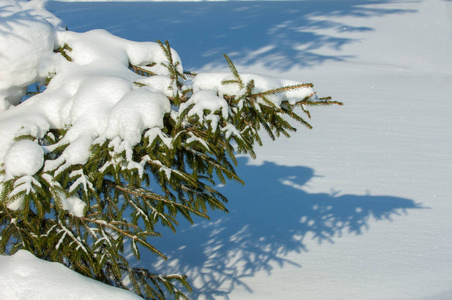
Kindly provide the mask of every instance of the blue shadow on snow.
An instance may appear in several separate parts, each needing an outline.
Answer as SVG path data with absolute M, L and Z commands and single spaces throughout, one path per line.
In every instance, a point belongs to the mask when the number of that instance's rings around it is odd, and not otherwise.
M 349 57 L 345 55 L 329 55 L 316 52 L 321 48 L 340 50 L 344 45 L 357 41 L 338 34 L 345 31 L 361 32 L 372 31 L 372 27 L 362 26 L 352 26 L 341 22 L 337 17 L 367 17 L 414 12 L 409 10 L 370 7 L 369 4 L 385 4 L 395 2 L 392 0 L 309 0 L 305 1 L 257 1 L 249 2 L 237 1 L 215 2 L 161 2 L 73 3 L 47 2 L 46 8 L 63 20 L 70 30 L 81 32 L 101 28 L 121 37 L 137 41 L 169 40 L 171 46 L 179 52 L 185 69 L 194 71 L 208 65 L 216 66 L 224 63 L 223 54 L 229 55 L 237 64 L 252 65 L 258 62 L 264 63 L 267 68 L 285 70 L 295 65 L 307 67 L 331 60 L 343 60 Z M 336 18 L 334 21 L 327 18 Z
M 246 285 L 244 278 L 251 277 L 257 272 L 264 271 L 271 273 L 275 266 L 283 267 L 289 265 L 302 266 L 288 258 L 290 254 L 307 252 L 309 243 L 314 239 L 319 242 L 333 242 L 343 234 L 360 234 L 369 229 L 369 221 L 390 221 L 394 217 L 405 214 L 410 209 L 418 209 L 422 206 L 412 200 L 390 196 L 319 194 L 304 192 L 303 187 L 315 174 L 311 168 L 282 166 L 267 162 L 260 166 L 246 166 L 246 159 L 241 157 L 237 171 L 246 184 L 243 188 L 240 184 L 229 183 L 220 189 L 230 200 L 227 206 L 231 213 L 212 212 L 210 221 L 199 221 L 193 226 L 183 221 L 175 234 L 162 229 L 163 237 L 150 242 L 170 258 L 166 263 L 153 255 L 144 256 L 139 264 L 156 272 L 186 274 L 194 289 L 189 299 L 205 298 L 210 299 L 226 298 L 234 288 L 240 286 L 252 293 L 252 289 Z M 186 69 L 199 69 L 210 64 L 224 64 L 222 54 L 226 53 L 237 63 L 248 66 L 262 61 L 267 68 L 283 70 L 295 65 L 310 66 L 330 60 L 345 60 L 348 56 L 331 56 L 319 54 L 315 51 L 326 46 L 335 50 L 356 41 L 334 33 L 345 31 L 367 32 L 374 29 L 364 26 L 350 26 L 337 21 L 328 21 L 328 17 L 366 17 L 413 12 L 404 10 L 370 7 L 365 5 L 391 3 L 391 0 L 378 0 L 372 1 L 358 0 L 249 2 L 162 2 L 140 3 L 71 3 L 49 2 L 45 6 L 64 21 L 71 30 L 82 32 L 97 28 L 104 28 L 114 34 L 131 40 L 142 41 L 168 40 L 173 48 L 178 50 Z
M 198 299 L 201 295 L 203 299 L 229 299 L 228 294 L 235 288 L 239 286 L 253 292 L 242 279 L 261 271 L 271 272 L 275 266 L 283 267 L 289 265 L 302 266 L 286 257 L 290 254 L 308 252 L 307 244 L 314 240 L 319 243 L 328 242 L 332 243 L 343 234 L 360 234 L 369 229 L 369 222 L 390 221 L 395 217 L 407 214 L 407 210 L 424 208 L 419 204 L 407 199 L 390 196 L 356 195 L 342 195 L 321 193 L 315 194 L 306 192 L 302 188 L 310 179 L 316 176 L 313 169 L 305 167 L 289 167 L 267 162 L 260 166 L 246 166 L 246 158 L 239 158 L 238 174 L 245 181 L 245 185 L 230 183 L 220 189 L 231 201 L 226 205 L 230 213 L 212 212 L 210 221 L 198 220 L 193 226 L 183 221 L 174 235 L 171 231 L 162 230 L 163 237 L 154 239 L 151 243 L 168 256 L 168 261 L 164 261 L 151 254 L 143 258 L 139 264 L 159 273 L 177 273 L 187 275 L 189 281 L 196 284 L 189 298 Z

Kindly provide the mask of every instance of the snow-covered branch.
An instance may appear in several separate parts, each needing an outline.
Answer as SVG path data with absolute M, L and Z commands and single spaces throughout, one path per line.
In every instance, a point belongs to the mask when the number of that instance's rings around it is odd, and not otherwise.
M 241 180 L 234 170 L 237 152 L 254 155 L 253 146 L 261 141 L 262 128 L 273 138 L 296 131 L 289 119 L 310 126 L 300 114 L 311 117 L 305 106 L 341 104 L 327 99 L 318 99 L 312 84 L 253 74 L 240 74 L 230 59 L 225 57 L 232 73 L 185 74 L 179 54 L 166 42 L 134 42 L 115 36 L 104 30 L 96 30 L 80 33 L 64 30 L 58 20 L 43 9 L 37 1 L 19 2 L 10 0 L 0 16 L 8 22 L 7 32 L 0 31 L 0 129 L 0 217 L 7 223 L 33 230 L 29 238 L 20 232 L 8 236 L 8 241 L 1 243 L 0 250 L 24 248 L 41 257 L 62 262 L 81 273 L 121 287 L 123 277 L 133 277 L 135 273 L 128 265 L 124 252 L 125 245 L 129 245 L 138 259 L 141 247 L 165 257 L 146 240 L 155 234 L 155 227 L 159 224 L 175 229 L 181 216 L 193 223 L 192 215 L 208 218 L 209 209 L 225 210 L 226 198 L 216 190 L 216 181 Z M 162 297 L 161 285 L 178 297 L 184 297 L 171 280 L 186 286 L 183 276 L 147 276 L 143 281 L 130 287 L 137 293 L 149 297 Z M 37 93 L 26 95 L 27 87 L 33 84 L 39 85 Z

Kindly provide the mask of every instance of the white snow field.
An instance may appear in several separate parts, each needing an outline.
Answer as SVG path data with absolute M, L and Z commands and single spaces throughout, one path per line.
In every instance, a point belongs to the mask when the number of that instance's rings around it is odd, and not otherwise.
M 229 199 L 229 214 L 214 212 L 210 221 L 199 220 L 195 225 L 181 224 L 176 234 L 164 231 L 163 238 L 156 238 L 153 244 L 170 258 L 165 263 L 151 254 L 138 263 L 158 272 L 186 274 L 194 287 L 189 299 L 410 299 L 421 300 L 452 299 L 452 134 L 450 118 L 452 110 L 452 1 L 438 0 L 408 1 L 374 0 L 307 0 L 302 1 L 150 2 L 116 2 L 88 3 L 48 2 L 45 7 L 73 31 L 80 32 L 101 28 L 126 39 L 137 41 L 167 40 L 177 50 L 186 70 L 198 72 L 222 72 L 228 70 L 221 54 L 228 54 L 241 72 L 263 74 L 313 83 L 320 96 L 332 96 L 346 105 L 311 109 L 313 130 L 302 128 L 289 139 L 268 140 L 257 151 L 257 159 L 241 158 L 237 172 L 247 184 L 227 184 L 221 189 Z M 24 266 L 35 266 L 46 272 L 23 279 L 49 281 L 47 273 L 62 277 L 59 272 L 22 252 L 10 257 L 0 257 L 0 284 L 2 292 L 10 270 L 17 266 L 15 279 L 33 273 Z M 65 287 L 64 298 L 74 295 L 89 297 L 87 291 L 94 290 L 88 283 L 81 293 L 71 282 L 72 287 Z M 59 299 L 49 287 L 34 299 Z M 21 297 L 19 284 L 15 299 L 33 299 L 28 296 Z

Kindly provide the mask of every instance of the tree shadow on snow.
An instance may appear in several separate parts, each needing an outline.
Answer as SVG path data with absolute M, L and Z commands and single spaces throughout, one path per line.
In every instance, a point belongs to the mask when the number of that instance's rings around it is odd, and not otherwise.
M 339 34 L 345 32 L 363 32 L 372 31 L 372 27 L 348 25 L 340 21 L 340 17 L 368 17 L 413 12 L 412 10 L 392 9 L 367 5 L 392 3 L 392 0 L 330 0 L 317 1 L 279 1 L 247 2 L 237 1 L 215 2 L 163 2 L 139 3 L 135 2 L 119 3 L 67 3 L 49 2 L 46 7 L 59 17 L 74 31 L 85 31 L 97 28 L 104 28 L 114 34 L 131 40 L 142 41 L 168 40 L 173 48 L 178 50 L 186 69 L 199 69 L 207 65 L 214 66 L 224 63 L 223 54 L 229 55 L 237 64 L 250 65 L 261 62 L 268 68 L 286 70 L 295 65 L 307 67 L 331 60 L 344 60 L 350 56 L 344 55 L 333 55 L 321 54 L 318 49 L 326 49 L 340 50 L 344 45 L 358 41 Z
M 25 9 L 21 11 L 16 11 L 16 6 L 11 4 L 5 3 L 6 4 L 0 3 L 0 37 L 2 37 L 2 41 L 8 41 L 8 37 L 12 36 L 16 39 L 20 39 L 26 42 L 26 38 L 23 37 L 15 33 L 14 30 L 18 27 L 22 27 L 27 28 L 30 24 L 27 22 L 31 20 L 38 23 L 48 24 L 46 19 L 41 16 L 37 16 L 35 11 L 31 9 Z M 4 56 L 4 54 L 0 52 L 0 56 Z
M 308 252 L 307 246 L 313 239 L 319 243 L 328 242 L 332 243 L 343 234 L 360 234 L 369 229 L 369 221 L 391 221 L 393 217 L 406 214 L 408 209 L 418 209 L 422 206 L 408 199 L 389 196 L 318 194 L 312 194 L 301 189 L 315 175 L 312 169 L 305 167 L 289 167 L 267 162 L 260 166 L 246 166 L 246 158 L 241 158 L 239 162 L 238 173 L 245 182 L 245 187 L 238 184 L 229 184 L 221 189 L 230 201 L 227 205 L 230 214 L 214 212 L 210 221 L 198 221 L 193 227 L 186 223 L 181 224 L 176 235 L 166 230 L 161 238 L 157 238 L 151 243 L 169 257 L 168 261 L 163 261 L 153 255 L 142 258 L 140 265 L 160 273 L 178 273 L 187 275 L 194 289 L 188 298 L 197 300 L 201 295 L 203 299 L 229 299 L 228 294 L 235 288 L 239 286 L 253 292 L 242 279 L 261 271 L 272 272 L 273 268 L 288 265 L 301 266 L 286 257 L 290 254 Z

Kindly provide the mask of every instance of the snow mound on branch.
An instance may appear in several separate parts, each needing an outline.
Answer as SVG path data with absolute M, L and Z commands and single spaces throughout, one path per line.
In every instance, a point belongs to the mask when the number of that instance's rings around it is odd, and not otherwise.
M 90 278 L 81 275 L 67 268 L 60 263 L 48 262 L 37 258 L 27 251 L 23 250 L 19 250 L 16 254 L 9 256 L 0 255 L 0 299 L 53 300 L 78 300 L 82 299 L 89 300 L 132 300 L 143 299 L 125 290 L 106 285 Z
M 87 206 L 86 203 L 79 198 L 74 196 L 72 196 L 68 198 L 62 198 L 62 203 L 63 209 L 67 210 L 68 211 L 73 215 L 77 217 L 83 217 L 85 213 L 85 207 Z
M 165 114 L 176 118 L 189 107 L 188 116 L 198 116 L 202 122 L 210 122 L 211 129 L 218 130 L 221 116 L 225 120 L 230 112 L 224 95 L 239 97 L 246 92 L 246 86 L 250 81 L 254 83 L 253 93 L 258 93 L 289 85 L 299 85 L 299 82 L 249 74 L 241 75 L 242 84 L 231 82 L 236 79 L 229 73 L 199 74 L 193 79 L 183 82 L 184 89 L 193 89 L 192 96 L 178 108 L 172 107 L 169 98 L 178 96 L 178 86 L 170 70 L 175 67 L 177 72 L 184 73 L 178 53 L 160 43 L 130 41 L 113 35 L 104 30 L 94 30 L 82 33 L 73 32 L 62 29 L 61 22 L 44 9 L 40 1 L 22 2 L 7 0 L 0 13 L 6 25 L 0 25 L 0 125 L 2 131 L 0 137 L 0 168 L 5 169 L 5 176 L 0 175 L 0 182 L 15 178 L 24 184 L 13 192 L 32 192 L 36 179 L 34 175 L 40 171 L 53 178 L 73 166 L 86 164 L 90 158 L 93 145 L 107 143 L 112 156 L 122 156 L 117 161 L 139 172 L 143 172 L 141 163 L 133 161 L 133 149 L 141 140 L 144 134 L 149 137 L 163 128 Z M 276 107 L 286 100 L 291 103 L 315 94 L 309 86 L 265 95 Z M 19 104 L 27 84 L 49 82 L 44 91 Z M 52 128 L 61 131 L 63 137 L 49 145 L 39 146 L 38 141 L 46 136 Z M 73 215 L 83 215 L 83 205 L 72 199 L 62 204 Z M 227 137 L 240 134 L 232 124 L 222 124 L 220 130 L 226 133 Z M 133 66 L 155 75 L 148 77 L 142 76 L 131 70 Z M 37 141 L 15 142 L 16 137 L 27 135 Z M 171 145 L 171 138 L 162 137 L 166 144 Z M 18 208 L 22 207 L 19 201 L 12 206 Z M 262 104 L 267 105 L 264 100 L 257 98 Z M 44 153 L 48 154 L 45 162 Z M 74 192 L 78 184 L 70 192 Z
M 203 73 L 197 75 L 193 80 L 193 87 L 194 91 L 206 89 L 211 89 L 216 91 L 221 95 L 237 95 L 245 91 L 240 89 L 239 83 L 230 83 L 224 84 L 224 82 L 236 80 L 236 78 L 229 73 Z M 253 93 L 259 93 L 288 86 L 296 86 L 301 84 L 300 82 L 292 80 L 253 74 L 239 74 L 243 84 L 244 85 L 252 81 L 254 82 L 254 86 Z M 285 91 L 265 96 L 273 103 L 279 106 L 283 101 L 287 101 L 291 104 L 307 97 L 317 98 L 312 87 L 307 86 L 299 88 Z
M 42 61 L 53 49 L 55 41 L 55 27 L 60 25 L 61 21 L 44 9 L 42 1 L 21 2 L 10 0 L 3 0 L 1 4 L 0 15 L 1 22 L 0 25 L 0 62 L 0 112 L 6 109 L 12 105 L 17 105 L 26 91 L 26 87 L 40 79 L 39 70 Z
M 5 156 L 4 163 L 5 164 L 6 178 L 20 177 L 26 175 L 32 175 L 36 173 L 40 170 L 43 165 L 44 159 L 44 152 L 41 146 L 34 142 L 29 140 L 21 140 L 13 145 L 8 151 Z
M 18 187 L 13 193 L 34 191 L 32 185 L 36 183 L 34 175 L 44 167 L 44 172 L 56 176 L 71 166 L 85 164 L 91 155 L 91 149 L 96 139 L 110 139 L 120 146 L 113 149 L 121 152 L 125 149 L 130 160 L 133 147 L 140 142 L 144 130 L 163 127 L 163 117 L 171 108 L 167 96 L 172 95 L 168 70 L 164 65 L 169 60 L 159 43 L 129 41 L 112 35 L 103 29 L 80 33 L 63 30 L 59 20 L 43 9 L 40 1 L 20 2 L 7 0 L 0 12 L 0 18 L 5 21 L 0 24 L 0 126 L 0 168 L 4 169 L 6 175 L 0 175 L 0 182 L 16 178 Z M 37 140 L 44 138 L 50 129 L 66 130 L 63 138 L 56 143 L 42 147 L 38 145 Z M 44 82 L 46 78 L 51 80 L 44 91 L 19 104 L 28 85 Z M 83 215 L 83 205 L 74 199 L 66 199 L 63 204 L 64 208 L 77 217 Z M 147 79 L 128 69 L 130 64 L 146 66 L 157 75 L 155 79 Z M 50 153 L 65 146 L 63 152 L 44 161 L 44 152 Z M 35 137 L 36 143 L 30 140 L 15 143 L 16 138 L 24 135 Z M 179 62 L 178 71 L 183 72 L 178 54 L 170 48 L 173 61 Z M 10 209 L 22 209 L 22 199 L 9 204 Z
M 126 95 L 113 107 L 109 116 L 107 129 L 104 134 L 106 138 L 111 140 L 118 136 L 123 140 L 129 142 L 130 145 L 135 145 L 139 143 L 141 139 L 141 134 L 145 129 L 154 127 L 163 128 L 163 118 L 165 114 L 170 112 L 171 108 L 170 102 L 166 96 L 160 92 L 154 91 L 151 89 L 144 87 L 139 89 L 131 91 Z
M 161 68 L 161 62 L 165 62 L 166 58 L 160 46 L 155 43 L 139 43 L 125 40 L 112 35 L 103 30 L 96 30 L 85 33 L 79 33 L 64 31 L 56 31 L 57 48 L 70 44 L 70 49 L 62 50 L 70 57 L 71 61 L 66 60 L 58 53 L 53 53 L 53 47 L 46 53 L 35 53 L 37 61 L 44 61 L 47 65 L 41 65 L 41 69 L 54 76 L 44 92 L 31 98 L 21 105 L 12 108 L 0 115 L 0 124 L 7 129 L 0 139 L 0 158 L 3 158 L 16 137 L 23 134 L 29 134 L 41 139 L 50 128 L 68 128 L 66 135 L 59 143 L 48 147 L 49 152 L 61 146 L 69 145 L 60 157 L 52 161 L 47 161 L 45 169 L 49 171 L 62 166 L 62 170 L 71 165 L 87 163 L 90 153 L 90 148 L 94 140 L 101 136 L 111 139 L 117 137 L 128 142 L 131 148 L 140 141 L 142 132 L 147 128 L 161 127 L 163 116 L 171 110 L 168 98 L 168 87 L 161 78 L 168 73 L 167 68 Z M 142 77 L 129 70 L 129 63 L 148 64 L 156 61 L 158 66 L 152 72 L 161 72 L 163 76 L 151 82 L 150 87 L 139 87 L 133 82 L 144 81 Z M 177 53 L 173 51 L 173 59 L 179 60 Z
M 225 100 L 217 96 L 217 92 L 213 90 L 199 90 L 193 94 L 189 101 L 186 102 L 181 105 L 180 110 L 183 111 L 189 106 L 193 104 L 193 107 L 188 114 L 189 116 L 198 115 L 201 120 L 203 117 L 204 110 L 207 110 L 211 112 L 221 111 L 223 117 L 227 119 L 228 113 L 228 106 Z

